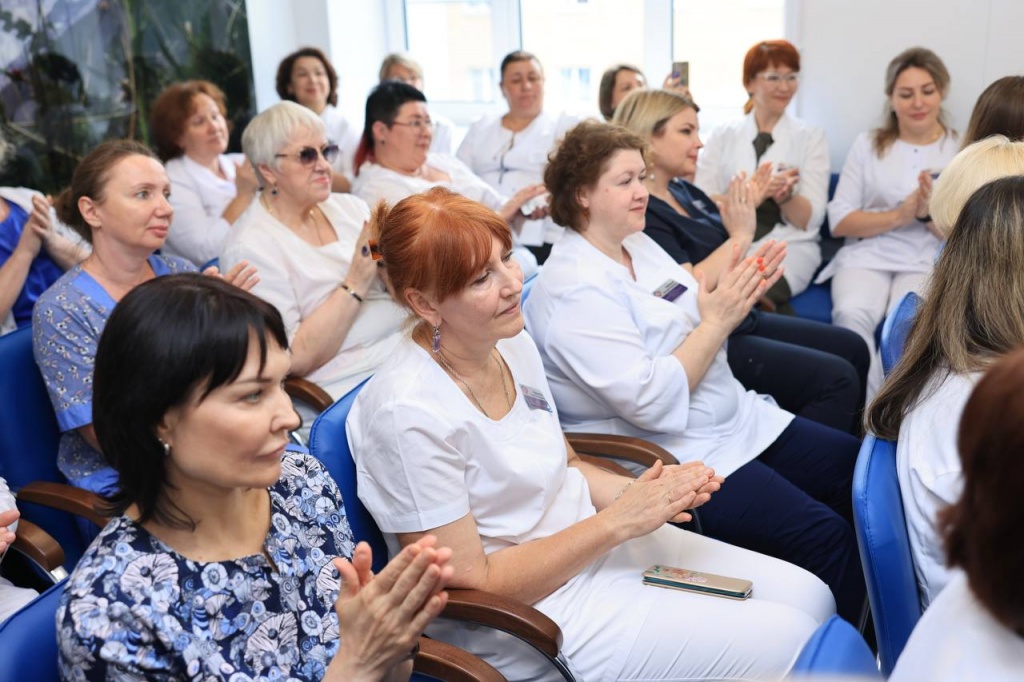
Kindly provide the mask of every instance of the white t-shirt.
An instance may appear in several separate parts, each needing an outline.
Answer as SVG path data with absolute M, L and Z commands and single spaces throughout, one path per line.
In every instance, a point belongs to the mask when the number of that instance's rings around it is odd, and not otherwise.
M 719 349 L 703 379 L 691 395 L 684 368 L 672 352 L 701 321 L 697 305 L 697 282 L 645 233 L 636 233 L 622 242 L 632 258 L 636 282 L 625 267 L 608 258 L 574 230 L 566 231 L 538 276 L 524 310 L 527 326 L 539 348 L 565 430 L 616 434 L 646 438 L 670 450 L 680 461 L 701 460 L 726 476 L 762 453 L 790 423 L 794 416 L 778 407 L 771 398 L 745 390 L 732 374 L 727 361 L 725 345 Z M 669 281 L 686 290 L 671 302 L 653 292 Z
M 37 596 L 36 592 L 30 589 L 17 587 L 4 578 L 0 577 L 0 623 L 19 610 Z M 16 507 L 14 495 L 10 491 L 5 479 L 0 476 L 0 512 L 5 512 Z M 12 532 L 16 532 L 18 524 L 17 520 L 7 528 Z M 0 560 L 2 560 L 6 550 L 0 553 Z
M 908 195 L 918 187 L 918 175 L 922 170 L 941 171 L 952 159 L 958 150 L 958 138 L 947 134 L 929 145 L 913 145 L 897 139 L 881 159 L 874 152 L 871 133 L 861 133 L 855 141 L 844 165 L 834 197 L 827 208 L 832 232 L 853 211 L 885 212 L 897 208 Z M 873 237 L 860 239 L 849 237 L 832 261 L 817 278 L 818 283 L 825 281 L 842 268 L 874 269 L 897 273 L 909 272 L 924 273 L 931 272 L 940 240 L 929 232 L 924 224 L 916 220 L 904 226 Z
M 888 682 L 1019 682 L 1024 676 L 1024 637 L 1008 629 L 996 620 L 971 592 L 966 575 L 961 572 L 956 575 L 923 615 L 914 630 L 896 665 Z
M 349 194 L 332 194 L 320 207 L 337 234 L 338 240 L 318 248 L 309 244 L 267 212 L 257 198 L 237 221 L 224 246 L 221 263 L 223 269 L 229 269 L 244 259 L 258 268 L 260 280 L 251 292 L 276 306 L 282 317 L 291 343 L 302 321 L 313 313 L 336 290 L 348 271 L 358 236 L 370 210 L 363 201 Z M 378 278 L 366 293 L 355 320 L 334 357 L 306 376 L 337 399 L 372 374 L 397 345 L 408 314 L 392 300 Z
M 962 471 L 957 445 L 958 430 L 963 409 L 982 373 L 959 375 L 942 372 L 927 382 L 918 400 L 902 421 L 896 448 L 898 477 L 922 606 L 927 607 L 946 585 L 955 573 L 945 566 L 945 555 L 937 523 L 937 511 L 958 500 L 962 490 Z
M 457 156 L 476 174 L 502 195 L 510 197 L 524 187 L 542 182 L 549 155 L 568 131 L 579 122 L 579 118 L 564 113 L 556 114 L 541 112 L 524 130 L 513 132 L 502 125 L 503 114 L 488 116 L 479 119 L 470 127 L 457 152 Z M 522 243 L 532 245 L 555 242 L 564 230 L 547 217 L 543 220 L 525 222 L 520 233 Z
M 361 139 L 362 131 L 355 128 L 341 113 L 334 105 L 328 104 L 320 114 L 325 126 L 326 137 L 330 142 L 338 145 L 340 149 L 339 155 L 333 165 L 334 171 L 342 174 L 351 181 L 354 177 L 353 160 Z
M 451 178 L 450 182 L 436 182 L 419 177 L 402 174 L 384 167 L 376 163 L 366 162 L 360 167 L 359 173 L 352 186 L 352 192 L 372 206 L 382 199 L 393 205 L 408 196 L 424 192 L 436 186 L 442 186 L 485 205 L 496 211 L 504 205 L 507 200 L 477 176 L 462 162 L 455 157 L 429 152 L 426 164 L 447 174 Z
M 180 257 L 190 261 L 198 267 L 219 256 L 231 226 L 222 216 L 224 210 L 236 195 L 236 163 L 248 163 L 244 154 L 229 154 L 218 157 L 219 165 L 225 177 L 221 177 L 186 156 L 182 156 L 168 161 L 165 166 L 171 185 L 170 203 L 174 210 L 173 221 L 164 245 L 161 250 L 164 254 Z
M 819 229 L 826 212 L 830 171 L 828 146 L 823 130 L 784 113 L 772 131 L 773 142 L 758 162 L 753 144 L 758 132 L 756 121 L 752 113 L 715 129 L 700 156 L 695 182 L 708 195 L 725 194 L 732 178 L 741 170 L 752 176 L 760 163 L 784 164 L 800 171 L 796 193 L 810 201 L 811 213 L 805 230 L 784 221 L 750 248 L 753 253 L 767 239 L 784 240 L 788 243 L 785 277 L 795 295 L 805 289 L 821 261 Z

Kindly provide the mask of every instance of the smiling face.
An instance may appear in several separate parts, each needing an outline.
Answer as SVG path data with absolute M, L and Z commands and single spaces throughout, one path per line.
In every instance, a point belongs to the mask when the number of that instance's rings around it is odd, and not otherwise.
M 330 81 L 326 68 L 319 58 L 309 56 L 304 56 L 296 59 L 291 72 L 291 79 L 287 90 L 295 96 L 297 102 L 319 114 L 326 107 L 330 93 Z
M 281 463 L 290 430 L 298 427 L 300 421 L 283 386 L 290 367 L 290 355 L 268 337 L 266 362 L 261 372 L 258 341 L 252 334 L 245 364 L 235 380 L 216 388 L 202 399 L 197 388 L 184 404 L 170 409 L 157 428 L 158 436 L 172 447 L 167 462 L 167 483 L 179 489 L 198 490 L 212 494 L 240 488 L 264 488 L 274 484 L 281 476 Z
M 787 66 L 772 64 L 764 71 L 757 74 L 746 86 L 752 98 L 755 111 L 775 117 L 782 116 L 798 89 L 798 73 Z
M 102 199 L 98 201 L 89 197 L 82 197 L 78 204 L 82 216 L 92 229 L 94 251 L 100 254 L 109 249 L 129 250 L 144 258 L 163 246 L 173 217 L 173 210 L 168 201 L 170 194 L 170 183 L 162 164 L 154 158 L 133 153 L 120 159 L 108 172 L 102 193 Z
M 461 290 L 450 296 L 440 303 L 433 304 L 437 317 L 428 323 L 441 325 L 443 347 L 447 345 L 444 339 L 458 339 L 464 345 L 491 345 L 501 339 L 513 337 L 521 332 L 524 325 L 520 303 L 523 286 L 523 274 L 519 263 L 497 238 L 492 238 L 492 247 L 488 259 L 474 279 Z
M 587 210 L 588 217 L 584 232 L 588 237 L 594 236 L 605 241 L 620 242 L 627 236 L 643 230 L 649 194 L 643 183 L 646 173 L 646 166 L 641 152 L 631 149 L 619 149 L 613 153 L 594 186 L 580 191 L 578 199 L 581 207 Z
M 185 123 L 184 131 L 177 141 L 186 156 L 201 163 L 210 161 L 226 151 L 228 143 L 228 131 L 226 119 L 217 103 L 205 93 L 199 93 L 192 100 L 191 113 Z
M 653 174 L 668 177 L 681 177 L 691 181 L 695 174 L 699 150 L 704 146 L 699 137 L 699 127 L 696 110 L 690 108 L 685 108 L 669 118 L 659 134 L 652 136 L 650 149 Z
M 534 59 L 511 62 L 506 66 L 500 85 L 502 93 L 509 105 L 510 112 L 513 116 L 521 118 L 531 118 L 540 114 L 543 108 L 544 94 L 544 76 L 540 64 Z
M 620 69 L 616 74 L 610 102 L 613 111 L 617 108 L 618 104 L 631 92 L 638 89 L 643 89 L 647 87 L 643 75 L 629 69 Z
M 333 171 L 331 166 L 320 152 L 312 163 L 306 164 L 298 156 L 303 149 L 322 150 L 329 143 L 322 132 L 314 132 L 303 127 L 297 129 L 282 148 L 277 153 L 276 163 L 270 166 L 261 164 L 259 169 L 271 186 L 276 187 L 279 193 L 279 198 L 305 209 L 311 208 L 327 199 L 330 195 Z
M 936 84 L 934 78 L 927 70 L 916 67 L 909 67 L 900 73 L 896 80 L 889 102 L 897 118 L 900 134 L 909 134 L 913 136 L 925 136 L 936 129 L 941 111 L 943 93 Z

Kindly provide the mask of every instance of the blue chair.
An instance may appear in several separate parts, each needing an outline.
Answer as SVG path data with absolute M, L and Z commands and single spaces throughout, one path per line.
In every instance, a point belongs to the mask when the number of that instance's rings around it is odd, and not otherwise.
M 59 678 L 57 659 L 58 655 L 56 635 L 55 616 L 60 598 L 66 584 L 65 580 L 53 586 L 9 618 L 0 625 L 0 682 L 22 682 L 27 679 L 36 682 L 57 682 Z
M 804 291 L 798 295 L 791 298 L 790 303 L 798 317 L 826 323 L 832 323 L 832 310 L 831 281 L 821 284 L 812 284 Z M 821 242 L 822 261 L 814 277 L 825 267 L 841 246 L 843 240 L 832 236 L 830 229 L 827 212 L 819 228 L 819 234 Z M 839 174 L 831 173 L 829 182 L 828 199 L 832 200 L 839 180 Z
M 882 672 L 888 677 L 922 613 L 910 544 L 900 492 L 896 464 L 896 444 L 869 434 L 863 441 L 855 468 L 852 486 L 855 529 L 868 592 Z
M 907 292 L 885 320 L 881 331 L 880 350 L 883 372 L 887 375 L 899 360 L 902 355 L 908 334 L 912 325 L 918 308 L 922 300 L 915 292 Z
M 88 508 L 97 497 L 66 485 L 66 480 L 57 467 L 56 459 L 60 436 L 60 430 L 41 375 L 34 360 L 32 330 L 25 328 L 0 337 L 0 474 L 18 495 L 22 517 L 32 521 L 52 536 L 65 551 L 65 568 L 70 571 L 79 559 L 87 544 L 66 502 Z
M 799 679 L 810 677 L 856 675 L 860 679 L 883 679 L 876 664 L 875 658 L 864 639 L 854 627 L 838 616 L 834 615 L 819 627 L 805 645 L 798 657 L 789 675 L 789 679 Z

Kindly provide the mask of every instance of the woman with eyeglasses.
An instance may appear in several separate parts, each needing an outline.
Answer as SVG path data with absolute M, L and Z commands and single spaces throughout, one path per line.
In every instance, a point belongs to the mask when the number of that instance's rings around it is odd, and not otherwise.
M 756 227 L 751 253 L 768 240 L 787 241 L 784 277 L 766 293 L 761 306 L 772 312 L 793 313 L 788 299 L 806 290 L 821 261 L 818 229 L 824 217 L 828 198 L 829 156 L 824 132 L 789 115 L 786 111 L 799 86 L 800 55 L 793 45 L 783 40 L 762 41 L 749 50 L 744 60 L 743 83 L 749 97 L 743 118 L 721 127 L 710 137 L 700 159 L 695 182 L 701 190 L 717 199 L 726 195 L 731 180 L 739 172 L 745 172 L 756 184 Z
M 880 128 L 859 135 L 847 156 L 834 197 L 828 207 L 832 235 L 846 238 L 845 244 L 818 277 L 819 282 L 832 278 L 833 323 L 858 333 L 873 351 L 867 390 L 869 402 L 879 389 L 883 376 L 879 352 L 875 352 L 875 330 L 888 313 L 910 291 L 921 293 L 933 270 L 937 251 L 944 236 L 932 220 L 929 207 L 934 180 L 958 152 L 959 136 L 946 122 L 942 104 L 950 85 L 949 71 L 933 51 L 918 46 L 901 52 L 888 65 L 884 90 L 886 95 L 885 118 Z
M 359 141 L 359 131 L 341 113 L 337 107 L 338 95 L 338 78 L 337 73 L 327 56 L 316 47 L 303 47 L 287 56 L 280 62 L 276 76 L 276 91 L 282 100 L 295 102 L 310 109 L 320 117 L 323 122 L 328 140 L 340 148 L 332 164 L 335 172 L 331 179 L 334 192 L 348 192 L 354 173 L 353 160 Z
M 471 125 L 456 154 L 470 169 L 501 194 L 510 196 L 524 187 L 541 183 L 548 155 L 565 134 L 579 119 L 564 113 L 544 111 L 544 72 L 537 58 L 531 53 L 519 50 L 506 55 L 501 64 L 499 86 L 509 108 L 504 114 L 483 117 Z M 541 264 L 545 260 L 553 244 L 564 230 L 549 219 L 525 222 L 518 234 L 519 241 L 532 251 Z
M 478 176 L 458 158 L 430 151 L 433 137 L 433 124 L 424 94 L 412 86 L 398 81 L 388 81 L 376 86 L 367 98 L 364 133 L 356 157 L 357 175 L 351 191 L 371 205 L 383 199 L 392 204 L 412 194 L 420 193 L 436 186 L 443 186 L 487 206 L 503 217 L 515 232 L 519 230 L 528 217 L 537 218 L 547 214 L 545 208 L 530 208 L 527 202 L 545 193 L 539 177 L 532 183 L 521 187 L 507 198 Z M 536 270 L 535 257 L 524 248 L 518 247 L 515 255 L 527 274 Z
M 198 267 L 218 257 L 228 233 L 256 196 L 259 185 L 253 169 L 242 154 L 226 154 L 229 134 L 225 96 L 217 86 L 204 79 L 171 84 L 160 93 L 152 105 L 151 128 L 157 153 L 165 165 L 172 187 L 170 202 L 176 213 L 175 229 L 170 231 L 162 253 L 188 259 Z
M 310 110 L 291 102 L 280 102 L 252 119 L 242 137 L 243 149 L 261 178 L 264 189 L 235 227 L 225 244 L 220 262 L 226 267 L 245 260 L 259 267 L 261 279 L 252 292 L 275 306 L 282 315 L 290 342 L 293 374 L 311 380 L 337 399 L 371 374 L 397 344 L 404 315 L 387 295 L 370 254 L 365 225 L 370 213 L 367 204 L 351 194 L 332 193 L 333 163 L 340 149 L 328 141 L 322 120 Z

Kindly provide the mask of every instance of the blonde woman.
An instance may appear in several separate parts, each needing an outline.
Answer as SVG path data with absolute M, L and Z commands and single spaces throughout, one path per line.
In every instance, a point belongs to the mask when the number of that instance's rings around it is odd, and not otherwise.
M 400 53 L 391 53 L 384 58 L 381 65 L 379 79 L 381 83 L 390 80 L 396 80 L 412 86 L 425 93 L 422 66 L 408 55 Z M 441 154 L 452 155 L 455 151 L 454 139 L 455 131 L 455 124 L 449 119 L 432 110 L 431 117 L 433 125 L 433 135 L 430 150 Z
M 957 500 L 962 487 L 961 466 L 956 447 L 956 431 L 964 404 L 984 370 L 996 359 L 1024 342 L 1024 187 L 1006 188 L 999 192 L 974 190 L 996 179 L 1024 175 L 1024 144 L 997 135 L 970 146 L 951 162 L 938 183 L 931 203 L 937 228 L 949 237 L 935 267 L 926 296 L 908 336 L 904 353 L 869 410 L 869 429 L 881 437 L 897 440 L 897 467 L 922 603 L 927 605 L 951 579 L 942 549 L 936 512 Z

